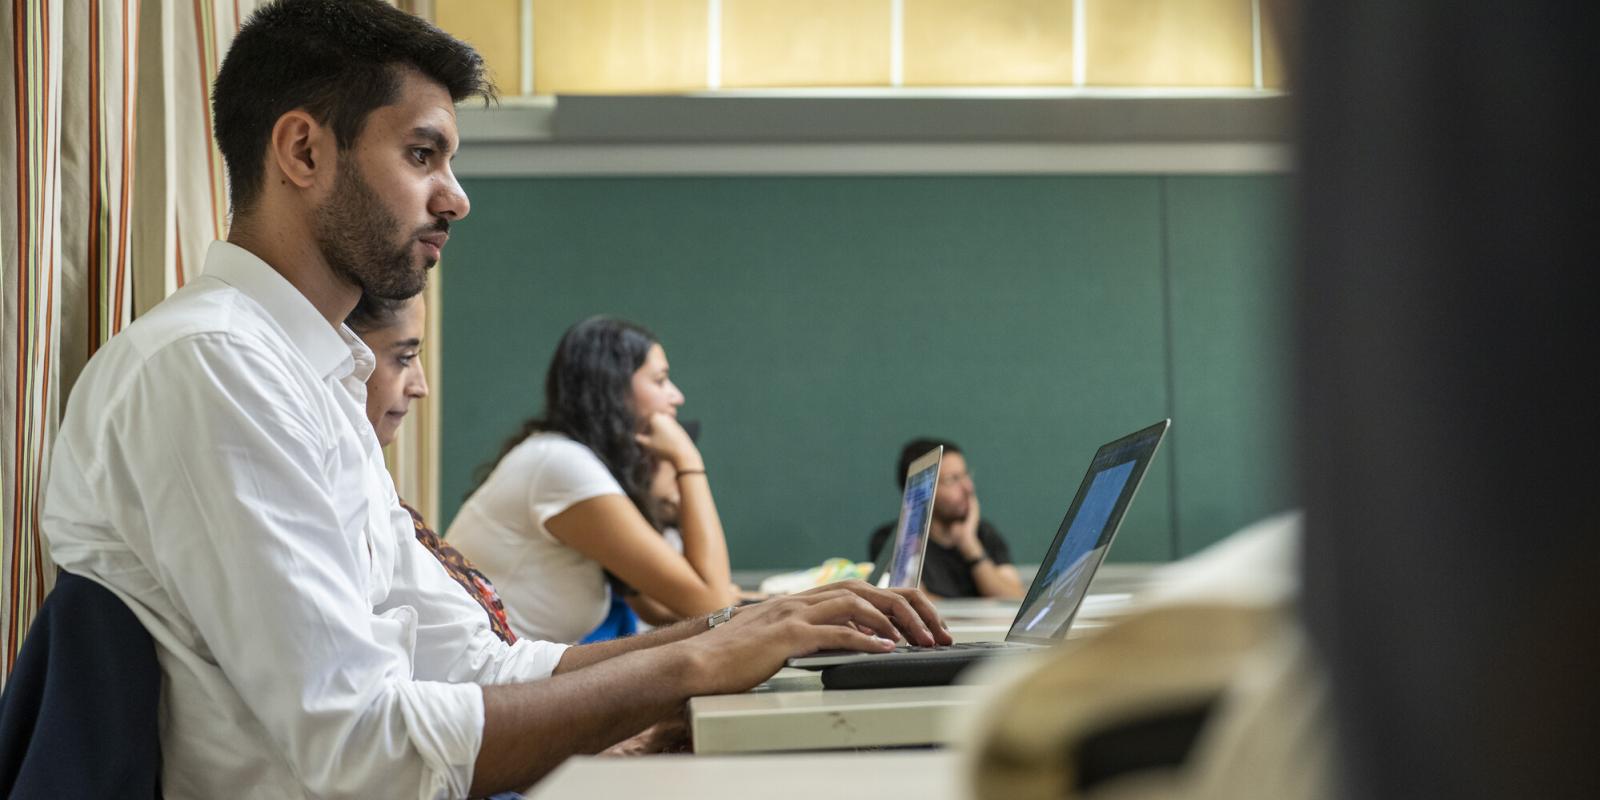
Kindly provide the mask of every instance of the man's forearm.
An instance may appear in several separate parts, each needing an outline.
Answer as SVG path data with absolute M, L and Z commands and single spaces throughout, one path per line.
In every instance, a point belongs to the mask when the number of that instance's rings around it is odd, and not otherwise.
M 702 668 L 689 648 L 654 648 L 610 659 L 584 670 L 531 683 L 483 686 L 484 722 L 482 744 L 474 766 L 472 796 L 526 788 L 572 755 L 598 752 L 675 712 L 696 690 Z
M 666 627 L 656 629 L 645 633 L 613 640 L 568 648 L 563 655 L 554 671 L 560 674 L 598 663 L 620 655 L 683 640 L 708 629 L 707 615 L 700 615 Z
M 970 572 L 981 596 L 1013 599 L 1023 597 L 1023 588 L 1014 567 L 998 565 L 986 556 L 982 562 L 972 567 Z

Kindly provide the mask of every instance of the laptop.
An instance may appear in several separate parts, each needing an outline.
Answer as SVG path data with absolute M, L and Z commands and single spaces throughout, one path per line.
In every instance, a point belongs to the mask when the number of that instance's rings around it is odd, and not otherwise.
M 1003 642 L 976 642 L 934 647 L 903 646 L 890 652 L 827 651 L 790 659 L 787 666 L 823 670 L 823 684 L 830 688 L 860 688 L 948 683 L 964 668 L 979 659 L 1009 652 L 1029 652 L 1064 641 L 1094 575 L 1104 559 L 1171 421 L 1165 420 L 1106 444 L 1097 451 Z
M 880 588 L 908 588 L 918 586 L 927 544 L 933 506 L 942 460 L 943 446 L 939 446 L 908 464 L 899 515 L 894 535 L 880 552 L 868 582 Z

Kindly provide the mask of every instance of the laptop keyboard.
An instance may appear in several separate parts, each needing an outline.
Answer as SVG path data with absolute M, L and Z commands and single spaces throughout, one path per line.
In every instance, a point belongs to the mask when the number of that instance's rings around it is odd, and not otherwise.
M 939 645 L 926 647 L 909 645 L 898 645 L 893 652 L 936 652 L 989 649 L 1006 647 L 1007 643 L 1003 641 L 979 641 L 981 642 L 958 643 L 947 645 Z
M 906 645 L 897 646 L 894 650 L 881 653 L 866 653 L 850 650 L 835 650 L 819 651 L 797 659 L 801 661 L 817 658 L 876 656 L 898 653 L 914 653 L 918 654 L 941 653 L 955 654 L 965 652 L 978 652 L 999 649 L 1010 649 L 1018 646 L 1002 641 L 984 641 L 925 647 Z

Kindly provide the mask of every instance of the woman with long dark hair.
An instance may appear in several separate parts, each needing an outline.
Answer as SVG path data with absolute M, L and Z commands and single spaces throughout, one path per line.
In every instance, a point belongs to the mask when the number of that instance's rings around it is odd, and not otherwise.
M 680 616 L 704 614 L 735 603 L 726 544 L 700 452 L 675 417 L 685 397 L 671 381 L 665 351 L 652 333 L 636 323 L 596 316 L 576 324 L 563 335 L 546 375 L 544 415 L 526 421 L 504 447 L 449 528 L 446 539 L 475 562 L 500 590 L 513 629 L 522 636 L 561 642 L 576 642 L 604 619 L 609 606 L 608 575 Z M 664 459 L 675 469 L 680 493 L 679 524 L 683 547 L 681 555 L 660 536 L 649 486 L 657 464 Z

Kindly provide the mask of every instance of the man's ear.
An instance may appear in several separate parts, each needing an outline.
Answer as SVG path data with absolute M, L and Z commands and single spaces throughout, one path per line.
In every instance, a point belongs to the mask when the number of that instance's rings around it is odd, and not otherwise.
M 268 180 L 282 182 L 301 189 L 312 189 L 319 180 L 331 177 L 334 169 L 334 133 L 302 109 L 294 109 L 282 115 L 272 128 L 266 162 L 274 167 L 277 174 L 269 174 Z

